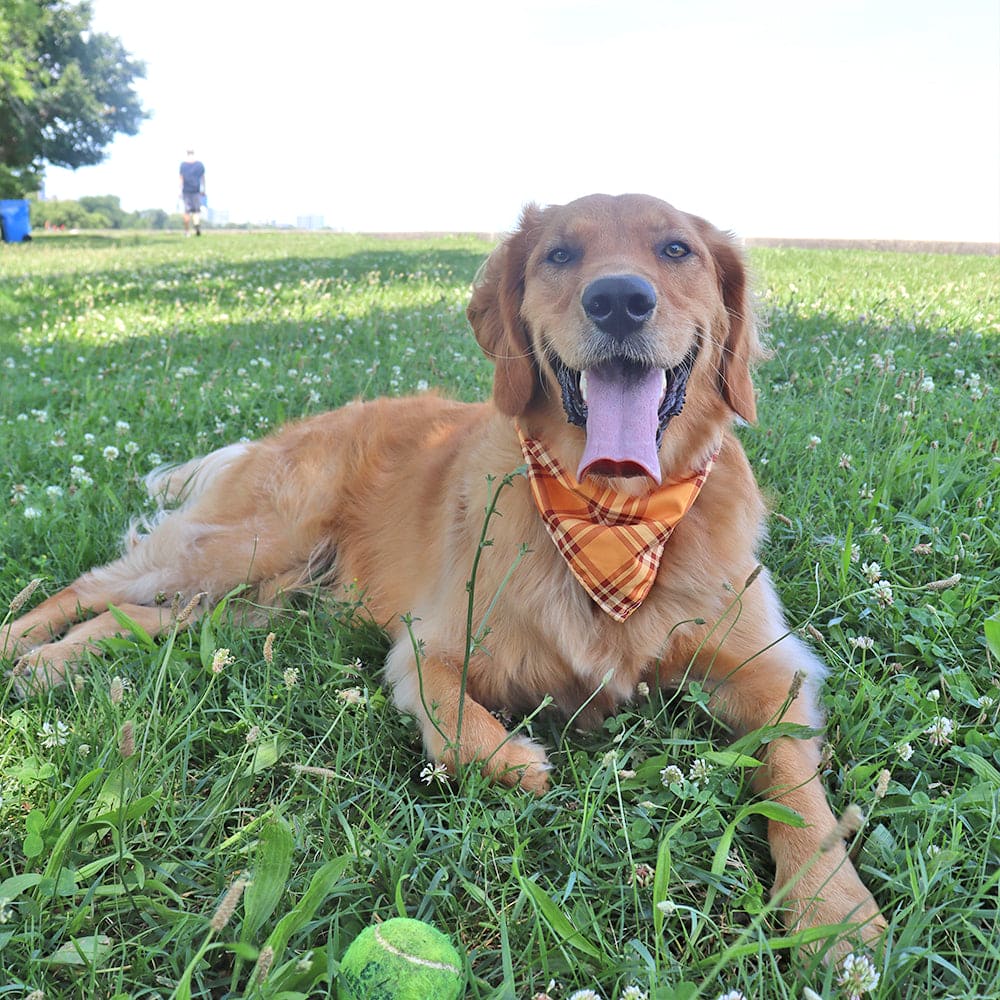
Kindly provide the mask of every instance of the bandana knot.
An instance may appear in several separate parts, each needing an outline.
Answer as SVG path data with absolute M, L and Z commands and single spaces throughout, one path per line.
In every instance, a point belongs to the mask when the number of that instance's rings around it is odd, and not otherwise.
M 718 454 L 713 454 L 702 468 L 683 478 L 669 478 L 647 495 L 636 497 L 605 486 L 577 482 L 537 440 L 528 437 L 517 427 L 521 448 L 527 464 L 530 489 L 547 531 L 577 580 L 601 609 L 618 622 L 624 622 L 643 603 L 655 580 L 665 544 L 675 527 L 696 500 Z

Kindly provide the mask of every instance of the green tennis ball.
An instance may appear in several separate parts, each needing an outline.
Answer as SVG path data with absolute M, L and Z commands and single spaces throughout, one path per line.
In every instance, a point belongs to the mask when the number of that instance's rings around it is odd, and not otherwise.
M 367 927 L 349 946 L 340 963 L 341 988 L 340 993 L 342 1000 L 460 1000 L 464 980 L 462 960 L 447 937 L 429 924 L 410 918 L 392 918 L 383 923 Z

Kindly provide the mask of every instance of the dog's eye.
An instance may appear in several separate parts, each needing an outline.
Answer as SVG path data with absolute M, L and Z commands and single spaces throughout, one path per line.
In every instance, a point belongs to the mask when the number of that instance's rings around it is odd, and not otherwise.
M 556 247 L 549 252 L 546 259 L 550 263 L 558 265 L 563 265 L 571 262 L 574 258 L 573 252 L 563 247 Z
M 661 247 L 660 252 L 661 256 L 672 259 L 679 259 L 688 256 L 691 252 L 690 247 L 682 241 L 673 240 L 666 243 Z

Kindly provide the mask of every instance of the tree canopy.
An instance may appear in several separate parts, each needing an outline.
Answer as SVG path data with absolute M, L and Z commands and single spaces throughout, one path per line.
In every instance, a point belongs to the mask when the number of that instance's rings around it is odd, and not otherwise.
M 116 134 L 135 135 L 147 114 L 133 88 L 134 81 L 145 76 L 145 64 L 132 58 L 117 37 L 91 30 L 92 10 L 90 0 L 0 0 L 0 157 L 0 197 L 19 197 L 39 188 L 45 163 L 73 168 L 98 163 Z

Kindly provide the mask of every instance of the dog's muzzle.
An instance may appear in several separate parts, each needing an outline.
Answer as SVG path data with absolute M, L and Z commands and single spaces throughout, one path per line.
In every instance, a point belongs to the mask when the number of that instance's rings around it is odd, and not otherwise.
M 576 478 L 581 479 L 586 475 L 636 476 L 643 475 L 660 482 L 658 455 L 663 435 L 670 421 L 681 412 L 685 402 L 687 384 L 697 358 L 700 345 L 698 340 L 680 363 L 668 369 L 643 366 L 629 360 L 613 359 L 582 372 L 571 368 L 558 359 L 553 359 L 553 368 L 561 388 L 563 406 L 569 422 L 586 430 L 588 443 Z

